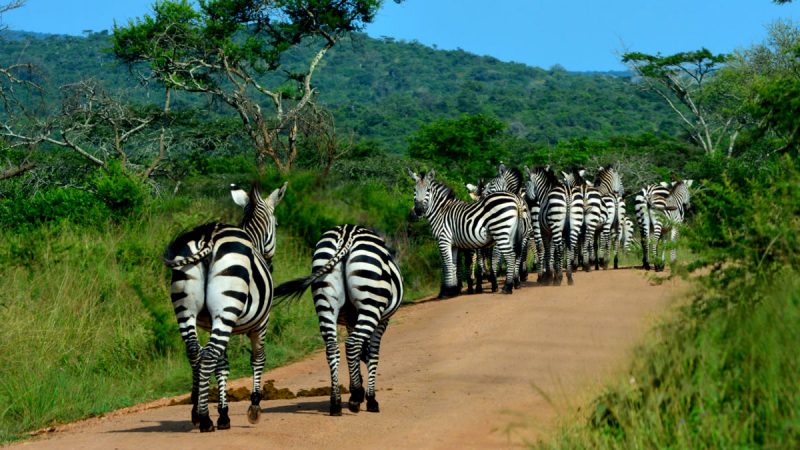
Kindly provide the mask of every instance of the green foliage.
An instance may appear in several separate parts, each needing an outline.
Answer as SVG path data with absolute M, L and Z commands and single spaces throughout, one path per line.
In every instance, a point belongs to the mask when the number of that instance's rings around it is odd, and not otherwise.
M 503 159 L 507 160 L 509 156 L 506 150 L 499 145 L 499 137 L 506 126 L 496 118 L 481 114 L 465 114 L 457 119 L 443 119 L 422 126 L 418 132 L 409 142 L 409 155 L 413 158 L 429 162 L 433 168 L 462 179 L 491 176 L 494 172 L 496 167 Z
M 146 199 L 149 195 L 147 188 L 140 180 L 133 178 L 124 172 L 121 165 L 117 162 L 113 162 L 108 165 L 108 169 L 100 173 L 94 180 L 94 186 L 97 196 L 102 200 L 112 213 L 112 217 L 116 218 L 140 214 Z
M 90 225 L 99 223 L 107 219 L 110 212 L 107 206 L 95 195 L 87 191 L 71 188 L 57 188 L 38 192 L 30 197 L 16 197 L 0 200 L 0 222 L 4 227 L 15 228 L 66 220 L 78 224 Z

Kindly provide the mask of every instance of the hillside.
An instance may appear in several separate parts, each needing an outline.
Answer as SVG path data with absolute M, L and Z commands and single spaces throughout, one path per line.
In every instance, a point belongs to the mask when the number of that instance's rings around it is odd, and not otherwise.
M 553 143 L 569 137 L 605 138 L 612 135 L 651 132 L 676 133 L 678 125 L 673 116 L 659 100 L 632 85 L 630 79 L 615 73 L 571 73 L 558 68 L 546 70 L 458 51 L 436 50 L 417 43 L 373 38 L 360 34 L 336 46 L 325 58 L 315 79 L 321 101 L 334 111 L 340 128 L 354 130 L 359 137 L 372 139 L 391 152 L 400 153 L 405 150 L 407 136 L 421 124 L 441 117 L 455 117 L 462 113 L 485 112 L 496 116 L 508 124 L 509 131 L 516 136 L 536 143 Z M 91 77 L 134 101 L 146 102 L 159 94 L 155 87 L 141 87 L 125 67 L 118 64 L 106 49 L 110 46 L 108 32 L 102 31 L 81 37 L 9 32 L 0 44 L 0 64 L 5 65 L 14 62 L 30 62 L 40 66 L 50 88 Z M 202 105 L 203 100 L 185 93 L 175 97 L 173 109 Z M 287 57 L 286 65 L 291 66 L 292 60 L 307 59 L 307 53 L 302 49 Z M 232 114 L 227 109 L 218 109 L 223 114 Z

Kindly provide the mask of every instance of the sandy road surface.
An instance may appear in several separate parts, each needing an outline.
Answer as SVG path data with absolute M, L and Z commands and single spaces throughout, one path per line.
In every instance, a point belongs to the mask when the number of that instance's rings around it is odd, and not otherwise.
M 246 419 L 247 402 L 230 403 L 232 429 L 202 435 L 189 422 L 190 406 L 139 407 L 139 411 L 112 414 L 65 427 L 17 446 L 25 448 L 93 449 L 326 448 L 515 448 L 545 432 L 558 413 L 575 409 L 612 374 L 624 369 L 635 344 L 640 341 L 653 321 L 685 285 L 673 280 L 654 287 L 640 269 L 578 273 L 574 287 L 526 287 L 510 296 L 488 294 L 428 302 L 399 310 L 384 338 L 377 384 L 381 412 L 352 414 L 345 406 L 342 417 L 328 417 L 328 397 L 263 401 L 261 422 L 251 426 Z M 300 362 L 268 372 L 264 379 L 274 379 L 276 387 L 296 390 L 327 385 L 330 377 L 322 352 Z M 232 386 L 249 385 L 249 380 L 240 380 Z M 216 407 L 212 407 L 212 418 L 216 421 Z M 516 427 L 522 421 L 529 425 Z

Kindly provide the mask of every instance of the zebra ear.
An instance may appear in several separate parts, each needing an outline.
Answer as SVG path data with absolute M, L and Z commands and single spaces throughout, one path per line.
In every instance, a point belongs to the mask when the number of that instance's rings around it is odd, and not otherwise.
M 434 180 L 435 176 L 435 172 L 432 168 L 426 175 L 425 177 L 425 181 L 427 182 L 431 182 Z
M 274 190 L 268 197 L 267 202 L 270 206 L 275 207 L 282 199 L 284 197 L 288 182 L 284 182 L 284 184 L 279 188 Z
M 569 174 L 565 173 L 567 172 L 561 171 L 562 176 L 564 179 L 568 179 L 569 178 Z
M 231 184 L 230 187 L 231 191 L 231 195 L 235 203 L 241 207 L 245 207 L 249 204 L 250 200 L 248 193 L 244 190 L 239 187 L 235 184 Z
M 407 168 L 407 172 L 412 179 L 416 182 L 418 182 L 420 179 L 418 174 L 417 174 L 409 168 Z
M 580 169 L 579 171 L 578 169 L 578 173 L 581 177 L 585 177 L 586 170 L 584 169 Z
M 525 174 L 527 178 L 530 178 L 531 174 L 531 171 L 529 167 L 525 166 L 524 167 Z
M 506 167 L 501 161 L 498 166 L 498 175 L 501 175 L 506 172 L 507 168 Z
M 693 183 L 693 180 L 691 179 L 686 179 L 688 180 L 684 180 L 684 183 L 688 186 L 686 187 L 691 187 Z
M 466 183 L 465 186 L 469 193 L 476 193 L 478 188 L 477 186 L 470 183 Z

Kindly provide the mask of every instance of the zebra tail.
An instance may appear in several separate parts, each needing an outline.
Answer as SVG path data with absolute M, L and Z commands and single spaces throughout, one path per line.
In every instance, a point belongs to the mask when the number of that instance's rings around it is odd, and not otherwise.
M 300 298 L 313 282 L 316 277 L 311 275 L 306 277 L 295 279 L 281 284 L 274 289 L 273 298 L 274 304 L 277 305 L 284 303 L 286 301 L 293 302 Z
M 178 257 L 173 259 L 169 259 L 165 257 L 163 259 L 164 264 L 168 267 L 173 269 L 200 262 L 210 254 L 212 250 L 212 246 L 206 246 L 196 253 L 185 257 Z

